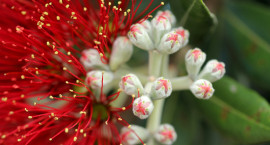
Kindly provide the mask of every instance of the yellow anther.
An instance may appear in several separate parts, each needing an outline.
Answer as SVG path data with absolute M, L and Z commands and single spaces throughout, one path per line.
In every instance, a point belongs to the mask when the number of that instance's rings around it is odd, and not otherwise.
M 25 11 L 21 11 L 22 16 L 23 15 L 26 15 L 27 12 Z
M 76 142 L 77 141 L 77 137 L 74 137 L 73 141 Z
M 45 11 L 44 13 L 43 11 L 43 15 L 48 15 L 48 12 Z
M 87 8 L 85 7 L 82 9 L 85 11 L 87 11 Z
M 65 128 L 65 133 L 68 133 L 69 131 L 69 129 L 67 128 Z
M 21 75 L 21 79 L 25 79 L 25 76 L 23 75 Z

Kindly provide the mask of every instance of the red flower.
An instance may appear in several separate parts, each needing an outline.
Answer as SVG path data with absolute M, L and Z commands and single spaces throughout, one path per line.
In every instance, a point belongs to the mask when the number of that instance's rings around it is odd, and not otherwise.
M 132 24 L 142 19 L 146 19 L 148 14 L 142 17 L 153 1 L 152 0 L 142 13 L 136 14 L 138 7 L 135 7 L 135 1 L 132 0 L 130 9 L 128 9 L 129 0 L 120 2 L 116 6 L 111 2 L 100 0 L 92 2 L 76 0 L 72 1 L 68 0 L 53 0 L 49 1 L 45 0 L 39 1 L 34 0 L 30 1 L 16 0 L 1 0 L 0 5 L 0 16 L 2 20 L 0 23 L 0 96 L 0 144 L 10 145 L 17 144 L 77 144 L 120 144 L 121 140 L 115 124 L 117 121 L 125 126 L 129 125 L 120 117 L 119 113 L 131 107 L 131 104 L 125 108 L 115 108 L 111 106 L 111 102 L 117 98 L 120 92 L 107 96 L 101 92 L 98 101 L 90 89 L 85 85 L 83 79 L 86 75 L 86 71 L 82 65 L 78 60 L 82 51 L 87 48 L 96 48 L 101 54 L 104 63 L 109 62 L 105 52 L 110 53 L 110 49 L 113 41 L 119 35 L 125 35 Z M 87 92 L 79 92 L 76 87 L 87 89 Z M 141 0 L 138 6 L 141 6 Z

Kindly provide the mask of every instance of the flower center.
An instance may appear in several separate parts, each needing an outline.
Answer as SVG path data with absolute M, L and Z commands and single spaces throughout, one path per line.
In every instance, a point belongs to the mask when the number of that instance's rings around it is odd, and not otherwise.
M 108 109 L 107 106 L 103 105 L 105 104 L 100 104 L 101 103 L 97 104 L 94 104 L 93 107 L 93 111 L 92 118 L 96 120 L 97 119 L 103 120 L 107 120 L 108 117 L 107 110 Z

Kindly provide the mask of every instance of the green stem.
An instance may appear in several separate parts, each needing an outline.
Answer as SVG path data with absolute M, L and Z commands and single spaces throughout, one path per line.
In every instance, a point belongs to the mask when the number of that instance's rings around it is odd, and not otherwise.
M 167 76 L 168 64 L 168 55 L 164 55 L 154 52 L 150 52 L 149 55 L 149 75 L 154 77 L 156 78 L 160 76 L 161 75 L 165 77 Z M 147 127 L 146 127 L 151 134 L 153 135 L 154 133 L 158 128 L 160 126 L 163 108 L 165 99 L 162 99 L 158 100 L 154 100 L 153 103 L 155 108 L 147 121 Z M 147 145 L 155 145 L 155 141 L 154 141 L 153 137 L 151 137 L 148 142 Z
M 170 80 L 172 84 L 173 91 L 180 90 L 185 90 L 189 89 L 189 88 L 193 82 L 190 78 L 189 76 L 182 76 L 184 77 L 179 77 L 171 79 Z
M 160 76 L 161 70 L 160 72 L 161 68 L 161 67 L 163 55 L 155 51 L 150 51 L 149 54 L 149 75 L 154 77 L 156 78 Z

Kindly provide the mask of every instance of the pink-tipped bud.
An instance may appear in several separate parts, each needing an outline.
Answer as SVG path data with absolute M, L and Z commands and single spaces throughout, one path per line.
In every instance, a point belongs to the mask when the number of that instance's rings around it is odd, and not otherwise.
M 141 119 L 145 119 L 149 117 L 149 116 L 152 112 L 154 108 L 154 106 L 151 100 L 148 96 L 142 96 L 138 98 L 133 102 L 133 111 L 134 115 L 140 118 Z
M 112 51 L 110 58 L 110 63 L 109 63 L 111 70 L 115 71 L 120 66 L 125 63 L 131 58 L 133 50 L 133 46 L 132 44 L 127 37 L 121 36 L 119 37 L 117 37 L 113 44 Z
M 140 24 L 135 24 L 130 27 L 130 31 L 128 32 L 128 36 L 131 42 L 136 46 L 142 49 L 147 50 L 153 50 L 154 48 L 153 42 L 152 41 L 150 37 L 144 27 Z
M 140 139 L 143 141 L 146 141 L 148 138 L 150 134 L 149 133 L 146 129 L 140 126 L 134 125 L 129 125 L 132 127 L 128 128 L 130 127 L 124 127 L 121 129 L 120 138 L 121 136 L 121 141 L 123 144 L 132 145 L 139 144 L 140 142 L 141 144 Z
M 82 53 L 82 55 L 80 59 L 80 60 L 85 68 L 87 70 L 97 67 L 103 66 L 106 65 L 102 63 L 101 58 L 99 52 L 95 49 L 89 49 L 82 51 L 81 55 Z
M 132 74 L 128 74 L 128 75 L 123 76 L 119 84 L 120 88 L 127 94 L 129 95 L 133 95 L 137 96 L 138 94 L 138 90 L 140 95 L 144 93 L 144 91 L 143 87 L 140 81 L 136 75 Z
M 170 54 L 174 53 L 179 50 L 179 49 L 183 47 L 182 42 L 183 41 L 181 35 L 177 34 L 176 31 L 173 31 L 166 33 L 162 38 L 158 47 L 157 48 L 158 51 L 162 53 L 165 53 Z
M 224 75 L 226 71 L 225 68 L 225 64 L 222 62 L 220 62 L 216 60 L 210 60 L 206 65 L 202 71 L 199 76 L 199 78 L 209 80 L 210 82 L 214 82 L 222 78 Z
M 147 32 L 151 39 L 152 35 L 152 26 L 150 21 L 149 20 L 145 20 L 141 22 L 140 23 Z
M 167 11 L 159 11 L 157 12 L 157 16 L 164 16 L 168 18 L 171 23 L 172 26 L 176 24 L 176 18 L 170 10 L 165 10 Z
M 153 29 L 153 39 L 156 47 L 157 47 L 160 41 L 160 40 L 164 34 L 171 30 L 171 23 L 167 16 L 161 15 L 157 15 L 157 16 L 153 18 L 151 22 Z
M 202 79 L 195 81 L 190 87 L 191 92 L 196 96 L 194 97 L 196 97 L 200 99 L 209 99 L 211 96 L 212 98 L 212 96 L 214 92 L 214 88 L 212 87 L 212 83 L 207 80 Z
M 195 48 L 190 50 L 186 53 L 185 60 L 187 71 L 190 77 L 194 80 L 196 79 L 197 75 L 199 72 L 201 68 L 201 67 L 205 61 L 206 57 L 206 54 L 199 49 L 200 48 Z
M 169 145 L 173 144 L 176 140 L 177 139 L 177 135 L 173 126 L 169 124 L 163 124 L 160 126 L 159 127 L 156 133 L 155 134 L 155 138 L 158 142 L 162 144 Z
M 170 96 L 172 92 L 172 85 L 170 81 L 171 80 L 166 79 L 162 77 L 159 78 L 153 82 L 151 90 L 151 94 L 153 99 L 159 99 L 166 98 Z
M 189 31 L 183 28 L 183 27 L 179 27 L 175 29 L 176 33 L 180 35 L 181 35 L 183 42 L 182 40 L 182 45 L 185 46 L 186 46 L 189 40 Z
M 113 74 L 110 72 L 106 72 L 98 70 L 93 70 L 95 71 L 91 71 L 87 73 L 87 76 L 85 81 L 87 85 L 88 85 L 92 88 L 95 89 L 101 88 L 102 84 L 105 85 L 109 83 L 113 80 Z M 103 83 L 102 80 L 102 76 L 103 78 Z

